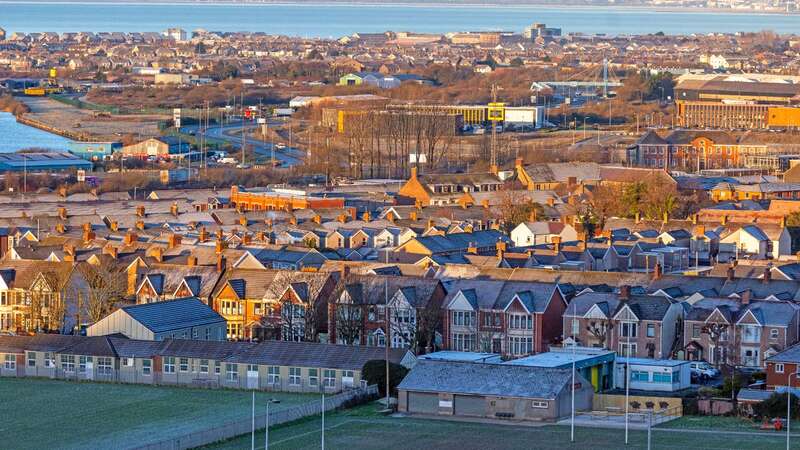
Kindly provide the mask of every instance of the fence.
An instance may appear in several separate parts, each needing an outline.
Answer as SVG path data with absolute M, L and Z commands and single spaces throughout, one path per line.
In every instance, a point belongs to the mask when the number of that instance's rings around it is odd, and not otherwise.
M 630 412 L 640 412 L 644 413 L 661 411 L 667 409 L 678 412 L 678 415 L 683 415 L 682 399 L 678 397 L 635 396 L 631 395 L 627 398 L 630 408 Z M 593 398 L 593 409 L 597 411 L 610 410 L 625 410 L 626 395 L 613 394 L 595 394 Z
M 132 448 L 136 450 L 182 450 L 201 446 L 247 434 L 252 431 L 252 424 L 251 419 L 231 422 L 209 429 L 185 434 L 177 437 Z M 306 417 L 321 414 L 322 410 L 322 401 L 316 401 L 269 413 L 269 422 L 270 426 L 291 422 Z M 371 398 L 377 396 L 378 392 L 377 386 L 373 385 L 364 388 L 358 388 L 325 398 L 325 411 L 329 411 L 340 407 L 346 403 L 354 400 Z M 267 414 L 262 413 L 255 416 L 255 422 L 260 429 L 265 423 Z

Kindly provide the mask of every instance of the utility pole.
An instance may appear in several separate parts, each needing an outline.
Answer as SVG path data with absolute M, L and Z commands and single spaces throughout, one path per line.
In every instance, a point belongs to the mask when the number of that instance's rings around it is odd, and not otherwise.
M 241 153 L 241 165 L 244 170 L 245 164 L 245 150 L 246 146 L 245 123 L 245 116 L 244 93 L 244 89 L 243 87 L 241 97 L 241 112 L 242 110 L 241 119 L 242 146 Z
M 389 328 L 390 330 L 389 307 L 388 285 L 388 281 L 385 277 L 384 281 L 385 293 L 385 319 L 386 329 L 385 352 L 386 383 L 386 408 L 390 409 L 390 376 L 389 355 L 390 335 Z

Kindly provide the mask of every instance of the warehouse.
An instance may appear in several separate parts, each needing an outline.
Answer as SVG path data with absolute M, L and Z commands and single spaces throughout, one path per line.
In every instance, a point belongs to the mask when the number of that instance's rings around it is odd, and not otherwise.
M 29 172 L 46 171 L 68 171 L 80 169 L 87 170 L 92 170 L 93 166 L 91 162 L 82 159 L 68 153 L 54 152 L 43 152 L 41 153 L 12 153 L 0 154 L 0 172 L 21 172 L 25 171 Z
M 524 421 L 553 421 L 569 415 L 572 410 L 572 370 L 499 364 L 425 360 L 419 360 L 399 386 L 399 410 L 407 413 L 432 415 L 495 418 Z M 591 409 L 593 393 L 592 385 L 579 374 L 575 376 L 575 407 L 578 411 Z

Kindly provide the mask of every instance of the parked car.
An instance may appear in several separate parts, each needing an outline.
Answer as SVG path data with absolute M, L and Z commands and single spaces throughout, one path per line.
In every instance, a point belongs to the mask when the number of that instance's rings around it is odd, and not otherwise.
M 692 373 L 700 378 L 713 378 L 717 377 L 721 373 L 715 368 L 714 368 L 704 361 L 699 361 L 695 362 L 690 362 L 690 369 Z

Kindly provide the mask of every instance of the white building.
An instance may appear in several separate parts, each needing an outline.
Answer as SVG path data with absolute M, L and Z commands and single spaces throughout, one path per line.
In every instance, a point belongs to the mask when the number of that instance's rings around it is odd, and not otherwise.
M 614 377 L 615 387 L 619 389 L 625 389 L 626 369 L 628 370 L 629 384 L 630 389 L 652 391 L 674 392 L 691 387 L 691 380 L 690 361 L 640 358 L 630 358 L 618 357 L 615 362 L 615 372 Z

